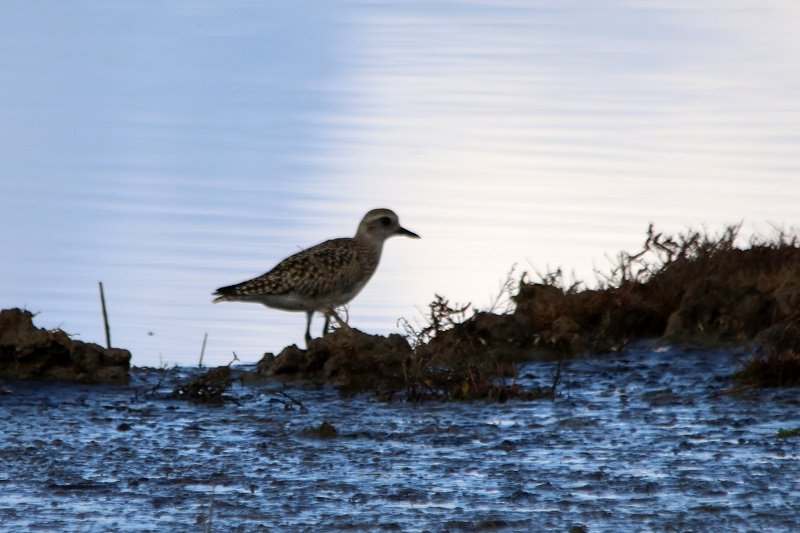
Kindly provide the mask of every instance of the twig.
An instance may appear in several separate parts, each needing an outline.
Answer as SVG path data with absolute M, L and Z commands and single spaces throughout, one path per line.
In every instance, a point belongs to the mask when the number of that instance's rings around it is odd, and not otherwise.
M 164 381 L 167 377 L 169 370 L 169 368 L 162 364 L 158 369 L 158 379 L 156 383 L 150 387 L 144 386 L 134 389 L 134 402 L 139 402 L 139 393 L 141 392 L 143 397 L 145 398 L 156 393 L 161 388 Z
M 551 387 L 551 395 L 553 399 L 555 399 L 556 393 L 556 389 L 561 377 L 561 374 L 563 359 L 559 358 Z
M 212 530 L 213 516 L 215 500 L 215 495 L 216 483 L 212 487 L 212 491 L 210 500 L 210 504 L 208 513 L 208 517 L 204 525 L 203 529 L 204 533 L 211 533 Z
M 292 403 L 296 405 L 300 408 L 302 412 L 307 412 L 308 410 L 303 404 L 303 403 L 289 395 L 289 394 L 283 391 L 278 391 L 277 393 L 289 399 Z M 286 405 L 285 402 L 284 405 Z
M 208 335 L 207 331 L 204 335 L 199 360 L 198 367 L 201 368 L 203 367 L 203 363 L 204 353 L 205 352 Z
M 105 299 L 103 285 L 102 281 L 99 281 L 99 287 L 101 303 L 104 325 L 106 341 L 107 348 L 111 348 L 110 329 L 108 319 Z
M 733 395 L 738 394 L 761 386 L 757 383 L 753 383 L 751 384 L 745 384 L 733 387 L 722 389 L 717 391 L 710 396 L 717 397 L 725 395 Z

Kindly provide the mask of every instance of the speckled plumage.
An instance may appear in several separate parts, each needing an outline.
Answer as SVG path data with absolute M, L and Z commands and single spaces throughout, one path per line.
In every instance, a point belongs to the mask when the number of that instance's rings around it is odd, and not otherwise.
M 329 240 L 304 250 L 283 260 L 270 271 L 258 277 L 241 283 L 218 289 L 216 301 L 233 300 L 260 301 L 264 299 L 274 301 L 273 307 L 289 310 L 305 310 L 310 305 L 301 302 L 315 302 L 326 303 L 335 307 L 350 301 L 344 297 L 354 291 L 360 283 L 368 280 L 374 272 L 378 264 L 380 254 L 348 237 Z M 285 300 L 282 307 L 281 299 Z
M 314 311 L 323 312 L 326 317 L 325 332 L 331 316 L 343 325 L 334 308 L 345 304 L 358 294 L 374 273 L 378 265 L 384 240 L 394 235 L 403 235 L 415 238 L 420 236 L 401 227 L 395 213 L 387 209 L 373 209 L 364 216 L 354 237 L 329 240 L 295 254 L 285 259 L 265 274 L 244 282 L 216 289 L 214 301 L 240 301 L 261 303 L 270 307 L 290 311 L 305 311 L 307 315 L 306 342 L 310 341 L 310 324 Z

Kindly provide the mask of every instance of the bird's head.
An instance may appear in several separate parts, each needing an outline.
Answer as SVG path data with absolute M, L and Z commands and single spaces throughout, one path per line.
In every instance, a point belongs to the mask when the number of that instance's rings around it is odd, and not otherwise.
M 364 216 L 359 225 L 356 235 L 356 239 L 376 243 L 381 243 L 390 237 L 397 235 L 405 236 L 418 239 L 419 235 L 400 226 L 398 216 L 391 210 L 383 208 L 371 210 Z

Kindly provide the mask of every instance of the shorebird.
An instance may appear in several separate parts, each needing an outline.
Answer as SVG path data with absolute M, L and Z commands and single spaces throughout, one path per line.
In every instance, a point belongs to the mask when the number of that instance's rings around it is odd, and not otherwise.
M 377 268 L 385 239 L 397 235 L 419 239 L 419 235 L 400 226 L 397 215 L 391 210 L 382 208 L 369 211 L 362 219 L 354 237 L 328 240 L 290 256 L 261 276 L 236 284 L 219 288 L 215 292 L 214 303 L 222 301 L 239 301 L 260 303 L 269 307 L 289 311 L 304 311 L 307 316 L 305 338 L 307 346 L 311 339 L 310 328 L 314 312 L 322 312 L 326 318 L 322 334 L 327 333 L 331 316 L 344 329 L 349 328 L 334 309 L 348 303 L 362 290 Z

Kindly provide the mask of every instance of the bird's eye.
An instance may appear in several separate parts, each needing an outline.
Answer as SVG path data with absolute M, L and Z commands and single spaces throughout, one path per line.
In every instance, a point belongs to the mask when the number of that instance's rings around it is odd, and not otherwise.
M 391 224 L 391 218 L 387 216 L 384 216 L 379 219 L 381 224 L 386 227 L 390 226 Z

